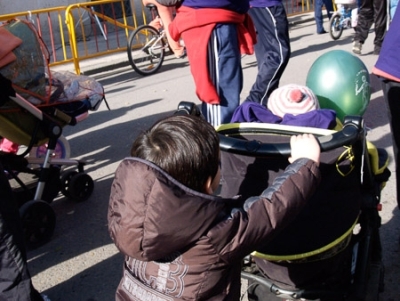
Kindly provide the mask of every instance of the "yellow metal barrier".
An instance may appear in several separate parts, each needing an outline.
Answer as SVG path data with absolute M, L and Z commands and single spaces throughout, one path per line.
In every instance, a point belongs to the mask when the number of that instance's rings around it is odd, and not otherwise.
M 31 21 L 35 26 L 48 49 L 51 55 L 50 66 L 69 61 L 66 45 L 65 36 L 68 34 L 65 30 L 64 19 L 63 17 L 67 6 L 62 6 L 60 7 L 55 7 L 46 9 L 42 9 L 5 15 L 0 15 L 0 22 L 4 22 L 13 19 L 25 19 Z M 59 47 L 61 47 L 61 58 L 58 54 L 59 52 Z
M 127 40 L 129 35 L 129 30 L 134 30 L 137 26 L 137 21 L 135 7 L 132 7 L 132 20 L 128 22 L 124 5 L 124 1 L 118 0 L 102 0 L 69 5 L 65 12 L 66 23 L 68 30 L 74 67 L 77 74 L 81 74 L 79 63 L 82 60 L 102 56 L 121 51 L 126 51 Z M 121 16 L 116 15 L 116 2 L 120 5 L 118 7 L 121 11 Z M 89 24 L 84 23 L 89 20 Z
M 81 73 L 79 62 L 86 59 L 103 56 L 109 54 L 122 51 L 126 51 L 127 40 L 130 30 L 134 30 L 137 26 L 146 22 L 146 13 L 141 3 L 141 0 L 131 0 L 132 5 L 136 1 L 140 4 L 132 6 L 130 18 L 127 17 L 127 12 L 125 7 L 126 1 L 122 0 L 101 0 L 81 3 L 65 6 L 21 12 L 10 14 L 0 15 L 0 22 L 7 21 L 13 19 L 25 19 L 33 22 L 45 44 L 49 49 L 51 56 L 50 62 L 50 67 L 68 63 L 73 63 L 77 75 Z M 135 6 L 141 11 L 136 11 Z
M 0 15 L 0 22 L 17 18 L 31 20 L 35 25 L 41 37 L 48 48 L 51 55 L 50 66 L 54 66 L 73 62 L 76 74 L 81 74 L 80 65 L 81 60 L 99 57 L 118 52 L 125 51 L 130 31 L 142 24 L 146 24 L 151 14 L 142 6 L 142 0 L 129 0 L 130 13 L 126 9 L 127 0 L 92 0 L 92 1 L 70 5 L 4 15 Z M 285 1 L 285 8 L 288 16 L 313 11 L 313 6 L 310 0 Z

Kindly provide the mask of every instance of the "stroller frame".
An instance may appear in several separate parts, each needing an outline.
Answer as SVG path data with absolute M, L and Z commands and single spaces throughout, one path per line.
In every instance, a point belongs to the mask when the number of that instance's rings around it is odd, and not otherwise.
M 342 131 L 322 135 L 319 130 L 303 127 L 298 127 L 297 131 L 283 133 L 289 135 L 311 132 L 316 136 L 321 148 L 321 152 L 326 152 L 345 145 L 353 145 L 357 153 L 355 167 L 359 169 L 361 177 L 361 201 L 358 222 L 361 228 L 360 232 L 351 234 L 351 241 L 348 247 L 352 253 L 351 281 L 344 285 L 333 289 L 327 289 L 319 287 L 293 288 L 282 287 L 273 280 L 253 273 L 256 268 L 250 257 L 243 260 L 242 279 L 249 280 L 254 284 L 258 284 L 269 292 L 268 296 L 263 297 L 258 300 L 277 300 L 281 299 L 296 300 L 378 300 L 379 294 L 384 288 L 384 267 L 382 261 L 382 249 L 379 229 L 381 225 L 381 219 L 379 215 L 381 190 L 390 175 L 389 170 L 385 167 L 379 175 L 374 174 L 375 167 L 367 146 L 366 131 L 363 119 L 359 116 L 347 116 L 344 120 Z M 226 130 L 223 125 L 216 129 L 220 136 L 220 146 L 221 152 L 225 152 L 254 157 L 290 157 L 290 143 L 271 144 L 249 139 L 235 138 L 235 136 L 241 136 L 241 126 L 235 131 Z M 181 102 L 178 107 L 177 113 L 197 115 L 201 115 L 198 109 L 192 102 Z M 258 124 L 244 124 L 249 126 L 244 130 L 256 133 L 263 132 Z M 280 125 L 271 125 L 270 133 L 279 134 L 282 130 Z M 383 149 L 380 155 L 388 156 Z
M 242 273 L 242 277 L 264 286 L 274 295 L 280 298 L 296 300 L 300 299 L 313 300 L 327 298 L 340 298 L 344 300 L 378 300 L 378 295 L 383 289 L 384 269 L 382 263 L 382 254 L 379 230 L 381 219 L 378 211 L 380 207 L 380 193 L 382 184 L 387 178 L 383 180 L 374 177 L 366 144 L 366 132 L 362 118 L 355 116 L 347 116 L 342 131 L 326 136 L 317 137 L 320 143 L 322 153 L 342 145 L 352 145 L 360 153 L 354 157 L 360 158 L 355 167 L 361 169 L 362 183 L 362 199 L 360 209 L 359 222 L 361 229 L 360 233 L 352 236 L 353 260 L 356 260 L 355 268 L 352 282 L 346 286 L 335 290 L 318 288 L 296 289 L 289 289 L 281 287 L 273 280 L 244 271 Z M 221 151 L 257 156 L 290 156 L 290 150 L 289 145 L 259 144 L 252 141 L 252 150 L 248 147 L 249 141 L 235 139 L 227 136 L 221 139 Z
M 27 148 L 22 154 L 16 154 L 0 153 L 0 157 L 5 169 L 11 178 L 15 180 L 18 184 L 28 196 L 29 200 L 20 200 L 16 198 L 19 203 L 19 210 L 26 244 L 28 248 L 35 248 L 45 243 L 52 237 L 56 222 L 56 217 L 54 211 L 49 204 L 57 196 L 60 191 L 67 197 L 79 201 L 84 201 L 88 199 L 92 193 L 94 188 L 94 183 L 91 177 L 84 172 L 85 161 L 59 158 L 53 158 L 53 156 L 58 140 L 62 133 L 62 129 L 63 125 L 72 124 L 76 122 L 74 118 L 64 113 L 56 108 L 51 109 L 52 114 L 51 116 L 24 99 L 17 95 L 17 97 L 8 97 L 23 110 L 29 113 L 35 121 L 35 127 L 32 132 Z M 31 158 L 26 156 L 35 145 L 39 145 L 43 142 L 37 137 L 38 131 L 47 138 L 46 149 L 44 158 Z M 31 194 L 32 187 L 28 187 L 18 176 L 19 171 L 20 172 L 32 175 L 38 179 L 33 188 L 35 191 L 32 199 Z M 45 188 L 50 184 L 55 185 L 49 193 L 45 194 Z M 74 166 L 77 170 L 68 169 L 61 173 L 61 167 L 67 167 Z M 5 127 L 12 127 L 9 121 L 2 118 Z M 30 168 L 29 165 L 40 166 L 40 168 Z M 28 133 L 21 133 L 26 136 Z

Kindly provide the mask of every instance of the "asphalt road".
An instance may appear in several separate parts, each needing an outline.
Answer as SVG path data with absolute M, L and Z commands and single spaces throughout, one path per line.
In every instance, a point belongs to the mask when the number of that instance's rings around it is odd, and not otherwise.
M 114 172 L 119 162 L 128 155 L 131 144 L 138 133 L 147 128 L 159 118 L 171 114 L 182 100 L 199 103 L 194 93 L 194 87 L 187 60 L 178 60 L 169 56 L 158 74 L 147 77 L 139 76 L 128 66 L 93 74 L 105 87 L 106 97 L 111 109 L 107 110 L 106 105 L 101 105 L 98 111 L 92 112 L 88 118 L 75 126 L 65 128 L 64 133 L 71 145 L 71 156 L 90 161 L 86 169 L 96 183 L 93 195 L 85 202 L 77 203 L 60 196 L 52 204 L 57 216 L 57 222 L 54 235 L 51 241 L 39 248 L 28 252 L 29 266 L 35 287 L 55 301 L 105 301 L 114 300 L 114 293 L 120 278 L 122 269 L 122 257 L 112 243 L 107 231 L 106 216 L 110 188 Z M 281 85 L 290 83 L 305 84 L 307 73 L 312 63 L 323 53 L 336 49 L 351 51 L 352 29 L 345 30 L 342 37 L 336 41 L 332 40 L 328 34 L 317 36 L 315 23 L 312 21 L 292 26 L 291 31 L 292 57 L 282 78 Z M 394 178 L 394 166 L 392 161 L 389 166 L 392 172 L 392 176 L 382 193 L 382 234 L 384 253 L 384 263 L 386 267 L 385 292 L 381 294 L 381 299 L 386 301 L 397 300 L 400 295 L 400 255 L 397 241 L 400 231 L 400 212 L 396 206 Z M 367 138 L 378 146 L 387 150 L 392 158 L 391 143 L 385 108 L 378 82 L 373 79 L 372 86 L 373 91 L 370 104 L 365 116 L 366 125 L 371 128 Z M 245 56 L 243 60 L 243 70 L 245 79 L 242 100 L 246 97 L 257 73 L 255 56 Z M 372 32 L 365 45 L 361 58 L 370 71 L 378 58 L 372 55 L 374 34 Z M 124 54 L 101 59 L 111 65 L 114 60 L 127 60 Z M 95 65 L 101 63 L 97 61 L 88 64 Z

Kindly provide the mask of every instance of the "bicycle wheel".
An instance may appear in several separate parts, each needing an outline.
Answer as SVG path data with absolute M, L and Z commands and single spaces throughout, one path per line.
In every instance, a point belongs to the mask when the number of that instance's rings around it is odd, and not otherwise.
M 166 45 L 158 30 L 151 26 L 147 25 L 141 25 L 130 35 L 127 49 L 129 62 L 134 70 L 141 75 L 145 76 L 153 74 L 158 71 L 162 64 L 164 59 Z
M 330 34 L 332 38 L 332 39 L 336 40 L 340 38 L 342 34 L 343 30 L 343 26 L 341 23 L 341 17 L 339 14 L 335 14 L 331 17 L 330 24 Z

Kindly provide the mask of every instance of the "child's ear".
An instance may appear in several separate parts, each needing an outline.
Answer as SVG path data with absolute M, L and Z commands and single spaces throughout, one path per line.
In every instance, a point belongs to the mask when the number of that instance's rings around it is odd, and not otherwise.
M 204 185 L 204 193 L 211 195 L 213 194 L 212 184 L 213 180 L 211 176 L 206 180 L 206 183 Z

